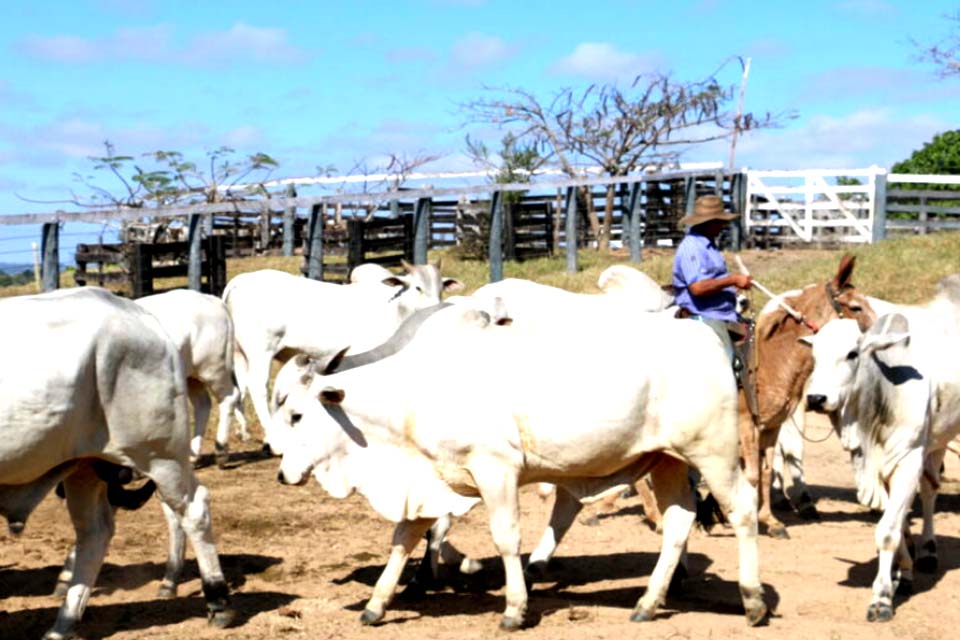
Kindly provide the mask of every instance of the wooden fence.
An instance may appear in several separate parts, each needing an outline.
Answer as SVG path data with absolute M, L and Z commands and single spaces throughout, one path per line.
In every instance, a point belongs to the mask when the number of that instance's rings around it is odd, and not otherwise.
M 75 256 L 77 267 L 73 277 L 77 285 L 97 285 L 134 298 L 142 297 L 163 291 L 157 283 L 160 279 L 189 277 L 190 243 L 184 242 L 148 243 L 132 242 L 116 244 L 78 244 Z M 219 297 L 226 284 L 225 244 L 223 236 L 211 236 L 203 240 L 201 247 L 199 290 Z M 90 268 L 95 263 L 96 271 Z
M 465 244 L 467 228 L 481 229 L 478 257 L 489 259 L 491 280 L 501 279 L 504 259 L 521 259 L 563 250 L 566 254 L 568 272 L 577 270 L 577 248 L 598 242 L 596 231 L 587 221 L 586 212 L 595 211 L 601 223 L 609 222 L 611 245 L 627 248 L 631 262 L 642 260 L 642 247 L 675 245 L 685 232 L 679 220 L 691 211 L 695 198 L 708 192 L 722 196 L 730 209 L 742 215 L 720 242 L 733 250 L 749 244 L 774 247 L 797 242 L 828 244 L 878 241 L 888 234 L 960 228 L 960 204 L 947 189 L 960 188 L 960 177 L 887 175 L 884 169 L 873 167 L 863 170 L 780 172 L 741 172 L 726 174 L 720 170 L 685 171 L 573 180 L 401 190 L 382 193 L 345 194 L 304 197 L 291 194 L 269 198 L 250 214 L 255 220 L 238 221 L 237 203 L 223 202 L 153 210 L 125 210 L 0 216 L 0 224 L 43 224 L 44 289 L 57 287 L 59 258 L 58 223 L 65 221 L 139 220 L 150 214 L 158 219 L 180 216 L 187 221 L 189 253 L 188 276 L 192 288 L 202 287 L 201 241 L 204 235 L 232 237 L 231 252 L 280 250 L 286 256 L 303 247 L 307 276 L 342 279 L 352 264 L 376 257 L 387 231 L 349 233 L 352 220 L 405 220 L 403 249 L 392 249 L 394 262 L 401 253 L 416 263 L 425 263 L 428 249 Z M 254 227 L 259 214 L 259 245 L 256 230 L 241 235 L 238 226 Z M 233 234 L 216 220 L 233 216 Z M 339 211 L 337 223 L 331 226 L 331 211 Z M 794 180 L 794 184 L 776 184 L 777 179 Z M 297 211 L 310 211 L 307 217 L 297 216 Z M 247 246 L 240 236 L 252 238 Z

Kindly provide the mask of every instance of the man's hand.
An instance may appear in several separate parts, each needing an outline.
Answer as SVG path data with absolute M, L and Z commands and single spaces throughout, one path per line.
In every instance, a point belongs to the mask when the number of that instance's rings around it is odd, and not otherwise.
M 733 279 L 733 284 L 739 289 L 750 289 L 752 286 L 752 277 L 747 274 L 734 274 L 730 277 Z

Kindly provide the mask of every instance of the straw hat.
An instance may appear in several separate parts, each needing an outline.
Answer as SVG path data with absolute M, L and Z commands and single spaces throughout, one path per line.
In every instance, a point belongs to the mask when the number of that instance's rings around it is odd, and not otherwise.
M 693 214 L 686 216 L 681 219 L 681 223 L 688 226 L 695 226 L 713 220 L 718 220 L 729 221 L 737 218 L 739 214 L 724 212 L 723 200 L 718 196 L 714 195 L 707 195 L 696 198 Z

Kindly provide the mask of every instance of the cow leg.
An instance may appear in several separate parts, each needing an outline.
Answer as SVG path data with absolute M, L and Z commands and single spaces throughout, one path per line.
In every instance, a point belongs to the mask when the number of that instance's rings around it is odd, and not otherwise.
M 936 573 L 939 567 L 933 519 L 940 475 L 940 469 L 947 450 L 941 450 L 930 453 L 925 462 L 925 466 L 920 485 L 920 492 L 923 522 L 916 562 L 917 569 L 923 573 Z
M 373 593 L 360 618 L 362 624 L 367 625 L 379 622 L 384 616 L 386 608 L 393 597 L 402 572 L 412 551 L 433 523 L 434 519 L 419 519 L 411 521 L 401 521 L 394 529 L 391 553 L 387 563 L 374 588 Z
M 165 573 L 158 591 L 158 597 L 162 599 L 169 599 L 176 596 L 178 585 L 180 581 L 184 564 L 186 535 L 180 524 L 180 518 L 165 502 L 161 501 L 161 506 L 167 522 L 169 547 Z
M 53 595 L 59 597 L 65 597 L 75 571 L 76 561 L 76 546 L 73 546 L 68 553 L 61 571 L 58 576 Z
M 54 625 L 44 636 L 44 640 L 60 640 L 74 635 L 76 625 L 81 619 L 97 576 L 101 568 L 109 542 L 114 532 L 113 510 L 107 499 L 105 483 L 99 480 L 91 467 L 85 465 L 63 481 L 68 510 L 76 532 L 77 539 L 70 568 L 70 577 L 64 600 Z
M 228 447 L 231 418 L 236 417 L 240 425 L 241 438 L 245 441 L 249 439 L 246 421 L 243 415 L 241 393 L 239 387 L 235 383 L 234 377 L 225 372 L 211 389 L 218 402 L 218 424 L 215 442 L 215 460 L 219 468 L 223 468 L 229 460 L 229 447 Z
M 748 625 L 753 626 L 759 624 L 766 618 L 767 608 L 763 600 L 763 590 L 759 575 L 758 524 L 757 489 L 738 468 L 729 466 L 714 458 L 692 461 L 700 464 L 699 469 L 710 490 L 734 530 L 738 543 L 739 567 L 739 585 Z
M 630 619 L 635 622 L 652 620 L 656 611 L 665 601 L 671 580 L 684 551 L 690 530 L 696 517 L 695 507 L 687 474 L 688 468 L 686 464 L 675 459 L 664 456 L 660 462 L 650 470 L 650 474 L 658 509 L 662 515 L 663 534 L 661 552 L 649 582 L 647 590 L 637 603 Z
M 448 566 L 457 565 L 461 573 L 466 574 L 476 573 L 481 567 L 481 563 L 464 555 L 449 542 L 447 537 L 452 524 L 452 518 L 449 513 L 437 519 L 426 533 L 427 547 L 423 558 L 414 577 L 404 590 L 404 596 L 419 596 L 428 589 L 434 589 L 445 583 L 441 574 L 441 565 Z
M 155 482 L 162 501 L 172 513 L 168 520 L 176 519 L 193 548 L 199 569 L 203 591 L 207 605 L 209 623 L 219 627 L 226 627 L 233 621 L 234 613 L 230 607 L 228 588 L 222 572 L 214 541 L 209 504 L 209 491 L 197 481 L 192 469 L 174 460 L 154 459 L 149 466 L 149 475 Z M 173 525 L 169 525 L 171 530 L 171 553 L 168 562 L 173 560 L 178 554 L 175 548 Z
M 203 383 L 194 379 L 189 379 L 187 383 L 188 396 L 194 412 L 194 434 L 191 440 L 191 460 L 195 465 L 199 460 L 204 436 L 211 411 L 212 405 L 207 389 Z
M 783 463 L 789 471 L 791 479 L 791 486 L 787 494 L 793 506 L 801 517 L 807 520 L 819 520 L 819 515 L 809 489 L 805 482 L 803 467 L 804 443 L 803 430 L 805 426 L 805 404 L 799 403 L 793 414 L 781 428 L 778 444 L 783 457 Z
M 785 525 L 773 515 L 770 505 L 772 478 L 772 471 L 774 451 L 780 428 L 762 430 L 759 436 L 760 458 L 760 483 L 758 495 L 759 510 L 758 515 L 759 522 L 766 526 L 767 534 L 771 537 L 782 539 L 789 538 Z
M 534 580 L 545 575 L 548 564 L 560 542 L 567 532 L 582 508 L 582 503 L 565 489 L 557 485 L 555 493 L 555 499 L 548 524 L 538 544 L 528 559 L 528 564 L 525 572 L 528 579 Z
M 282 455 L 282 447 L 278 441 L 272 441 L 272 427 L 271 420 L 272 412 L 269 405 L 268 394 L 268 387 L 270 376 L 270 369 L 273 353 L 262 353 L 250 359 L 250 365 L 247 374 L 247 388 L 257 416 L 264 433 L 264 451 L 270 451 L 274 455 Z
M 657 533 L 662 533 L 663 528 L 662 519 L 663 517 L 658 505 L 655 493 L 650 476 L 646 476 L 638 480 L 635 485 L 637 492 L 644 509 L 645 517 Z
M 875 539 L 878 551 L 878 572 L 873 584 L 872 597 L 867 613 L 867 621 L 889 621 L 893 616 L 892 602 L 895 589 L 893 582 L 892 571 L 895 561 L 899 564 L 904 561 L 900 556 L 904 522 L 916 493 L 923 466 L 923 452 L 918 449 L 909 453 L 898 463 L 889 481 L 890 493 L 885 510 L 875 530 Z
M 478 486 L 484 503 L 488 511 L 490 528 L 493 541 L 503 561 L 505 574 L 506 607 L 500 624 L 501 629 L 507 631 L 519 630 L 523 625 L 527 604 L 527 592 L 520 553 L 519 496 L 517 476 L 504 469 L 501 462 L 485 464 L 481 461 L 470 469 Z

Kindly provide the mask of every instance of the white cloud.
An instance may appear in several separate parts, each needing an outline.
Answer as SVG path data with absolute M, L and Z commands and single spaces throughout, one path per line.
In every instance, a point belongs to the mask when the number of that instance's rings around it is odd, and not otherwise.
M 451 48 L 450 57 L 451 64 L 455 67 L 463 67 L 472 68 L 492 65 L 503 61 L 511 57 L 518 51 L 518 47 L 508 44 L 501 37 L 474 32 L 466 35 L 458 39 Z
M 258 127 L 250 125 L 235 128 L 223 134 L 223 144 L 234 148 L 241 149 L 248 148 L 254 145 L 262 143 L 264 139 L 263 131 Z
M 621 51 L 610 43 L 586 42 L 578 45 L 571 54 L 563 58 L 552 66 L 553 73 L 581 76 L 590 79 L 607 81 L 619 79 L 631 79 L 637 75 L 657 70 L 661 63 L 660 56 L 653 54 L 639 54 Z
M 737 147 L 736 165 L 760 169 L 843 168 L 861 168 L 875 165 L 887 167 L 909 156 L 912 151 L 931 139 L 935 133 L 952 128 L 951 124 L 935 116 L 921 114 L 905 117 L 890 108 L 862 109 L 843 116 L 814 115 L 783 129 L 771 129 L 748 132 L 740 138 Z M 729 142 L 722 142 L 698 151 L 696 159 L 726 159 L 729 152 Z
M 150 27 L 120 28 L 108 36 L 90 39 L 67 35 L 47 37 L 29 36 L 20 41 L 20 49 L 28 55 L 43 60 L 67 63 L 83 63 L 107 60 L 133 60 L 215 65 L 220 66 L 230 62 L 246 63 L 253 62 L 299 62 L 306 57 L 304 51 L 288 42 L 288 35 L 285 29 L 250 26 L 241 22 L 224 31 L 211 31 L 194 36 L 186 45 L 178 42 L 172 26 L 164 24 Z
M 196 36 L 179 56 L 184 61 L 207 63 L 215 63 L 239 60 L 251 60 L 257 62 L 298 62 L 304 59 L 304 53 L 299 49 L 288 42 L 286 29 L 256 27 L 241 23 L 236 23 L 228 31 L 213 31 Z

